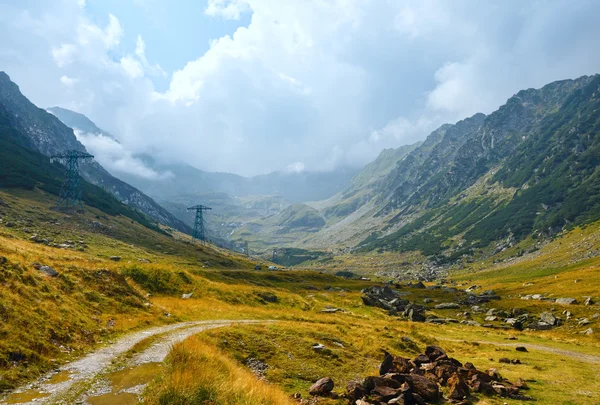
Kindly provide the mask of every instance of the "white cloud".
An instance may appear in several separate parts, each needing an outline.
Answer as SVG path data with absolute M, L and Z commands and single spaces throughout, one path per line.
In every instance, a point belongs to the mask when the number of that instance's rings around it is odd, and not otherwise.
M 0 5 L 0 63 L 30 98 L 41 106 L 60 105 L 77 109 L 123 140 L 133 151 L 159 154 L 210 170 L 237 172 L 249 175 L 287 168 L 290 162 L 302 162 L 307 170 L 325 170 L 341 165 L 362 165 L 373 159 L 382 149 L 420 140 L 442 123 L 456 121 L 480 111 L 488 114 L 521 88 L 540 87 L 550 81 L 600 72 L 600 55 L 597 51 L 600 27 L 595 18 L 600 12 L 600 3 L 559 0 L 524 2 L 509 0 L 493 4 L 477 1 L 408 0 L 403 2 L 351 0 L 211 0 L 204 13 L 229 20 L 251 15 L 249 24 L 210 42 L 210 49 L 172 72 L 167 90 L 157 89 L 152 81 L 167 76 L 156 59 L 149 61 L 147 55 L 158 55 L 156 44 L 146 43 L 137 32 L 127 32 L 116 16 L 90 16 L 72 0 L 49 2 L 27 0 L 28 7 Z M 206 38 L 182 38 L 177 45 L 193 51 Z M 63 78 L 77 78 L 78 82 L 66 90 Z
M 85 146 L 88 151 L 94 155 L 95 159 L 110 172 L 118 177 L 119 174 L 127 174 L 151 180 L 166 179 L 171 177 L 172 173 L 168 172 L 160 173 L 145 165 L 143 161 L 133 156 L 133 153 L 125 148 L 122 144 L 108 137 L 98 134 L 92 134 L 83 132 L 75 129 L 74 133 L 79 141 Z
M 205 13 L 210 16 L 217 16 L 221 17 L 225 19 L 234 20 L 239 20 L 241 15 L 249 11 L 250 9 L 248 0 L 209 0 Z
M 132 78 L 136 78 L 143 77 L 144 73 L 141 63 L 137 60 L 130 56 L 125 57 L 121 58 L 120 63 L 125 72 Z
M 60 78 L 61 83 L 68 87 L 71 87 L 77 84 L 78 83 L 78 79 L 72 78 L 68 76 L 64 75 Z

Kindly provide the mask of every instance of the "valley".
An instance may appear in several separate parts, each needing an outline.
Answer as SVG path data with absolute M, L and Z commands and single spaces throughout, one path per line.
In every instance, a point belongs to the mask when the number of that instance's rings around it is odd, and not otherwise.
M 27 100 L 5 74 L 0 74 L 0 381 L 1 404 L 241 404 L 406 405 L 450 402 L 456 404 L 596 404 L 600 395 L 600 290 L 600 205 L 599 193 L 600 76 L 586 76 L 519 92 L 491 115 L 478 114 L 435 130 L 423 141 L 384 151 L 364 169 L 330 172 L 279 172 L 252 177 L 206 172 L 185 164 L 161 162 L 150 156 L 137 156 L 158 173 L 169 172 L 171 177 L 150 181 L 109 172 L 98 160 L 81 166 L 82 211 L 56 207 L 64 186 L 64 167 L 48 156 L 66 148 L 88 152 L 81 133 L 120 141 L 83 116 L 63 109 L 41 110 Z M 186 208 L 201 203 L 213 208 L 206 216 L 208 242 L 190 237 L 193 216 Z

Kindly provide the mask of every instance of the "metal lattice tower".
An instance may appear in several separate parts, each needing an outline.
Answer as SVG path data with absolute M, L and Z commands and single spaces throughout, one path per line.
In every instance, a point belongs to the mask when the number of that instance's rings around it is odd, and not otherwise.
M 82 199 L 82 193 L 80 181 L 79 167 L 81 162 L 94 157 L 93 155 L 83 152 L 75 150 L 69 150 L 61 154 L 52 156 L 51 155 L 50 162 L 57 160 L 66 167 L 66 178 L 61 187 L 60 193 L 60 197 L 57 208 L 63 208 L 67 210 L 74 210 L 78 207 L 83 210 Z
M 203 211 L 210 210 L 212 208 L 202 205 L 198 205 L 186 209 L 189 211 L 196 211 L 196 214 L 194 224 L 193 232 L 192 236 L 193 240 L 199 240 L 203 244 L 206 240 L 204 226 L 203 215 Z

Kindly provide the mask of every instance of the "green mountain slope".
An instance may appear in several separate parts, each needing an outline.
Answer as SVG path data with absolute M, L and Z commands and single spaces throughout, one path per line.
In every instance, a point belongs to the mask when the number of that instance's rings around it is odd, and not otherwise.
M 438 256 L 442 260 L 453 260 L 494 243 L 501 248 L 527 237 L 551 236 L 566 227 L 590 222 L 600 218 L 599 169 L 600 75 L 552 83 L 539 90 L 532 89 L 519 92 L 497 111 L 483 120 L 478 127 L 457 134 L 456 150 L 446 145 L 447 133 L 427 159 L 418 165 L 410 164 L 410 155 L 388 177 L 380 190 L 380 195 L 392 191 L 392 197 L 386 200 L 377 215 L 395 214 L 386 220 L 384 226 L 362 242 L 362 249 L 421 250 L 424 254 Z
M 30 102 L 20 91 L 18 86 L 12 82 L 6 73 L 0 71 L 0 108 L 4 122 L 4 126 L 9 129 L 6 133 L 12 140 L 29 147 L 47 156 L 57 154 L 70 149 L 86 151 L 85 147 L 76 138 L 72 129 L 63 124 L 58 118 Z M 82 177 L 89 182 L 110 191 L 119 200 L 164 224 L 183 232 L 191 233 L 190 227 L 185 224 L 159 205 L 149 197 L 130 185 L 114 177 L 94 160 L 81 168 Z

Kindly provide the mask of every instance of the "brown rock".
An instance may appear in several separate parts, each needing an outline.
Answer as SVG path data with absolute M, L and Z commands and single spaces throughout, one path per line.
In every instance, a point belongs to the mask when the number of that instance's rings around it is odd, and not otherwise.
M 403 374 L 405 373 L 409 373 L 413 366 L 409 359 L 397 356 L 394 356 L 386 352 L 385 352 L 383 361 L 380 367 L 380 376 L 389 373 L 399 373 Z
M 476 380 L 471 386 L 474 392 L 481 393 L 490 396 L 495 394 L 496 392 L 492 386 L 488 383 L 484 382 L 480 380 Z
M 371 392 L 375 387 L 384 386 L 396 389 L 400 387 L 401 382 L 392 377 L 396 374 L 387 374 L 383 377 L 379 376 L 369 376 L 363 379 L 362 386 L 368 391 L 366 392 Z
M 500 358 L 499 361 L 501 363 L 505 363 L 510 364 L 511 362 L 511 360 L 507 358 Z
M 450 387 L 449 392 L 449 398 L 458 400 L 463 399 L 469 395 L 469 388 L 463 378 L 459 376 L 460 375 L 456 373 L 448 379 L 448 386 Z
M 420 354 L 412 360 L 414 364 L 418 367 L 422 364 L 425 363 L 429 363 L 430 361 L 429 357 L 424 354 Z
M 519 378 L 518 379 L 514 385 L 516 387 L 520 389 L 526 390 L 530 389 L 529 388 L 527 384 L 523 379 Z
M 495 381 L 502 381 L 503 379 L 502 377 L 497 370 L 498 369 L 493 368 L 490 368 L 487 372 L 488 375 Z
M 371 392 L 373 399 L 380 402 L 386 402 L 400 395 L 400 389 L 396 389 L 384 386 L 379 386 L 374 388 Z
M 347 394 L 346 394 L 349 399 L 353 400 L 357 400 L 362 398 L 368 394 L 367 390 L 366 390 L 360 382 L 356 381 L 352 381 L 347 384 L 347 391 L 346 389 Z
M 439 360 L 448 358 L 447 354 L 446 353 L 443 349 L 438 346 L 432 345 L 426 347 L 425 354 L 431 361 L 432 362 L 438 361 Z
M 320 379 L 311 386 L 309 390 L 309 395 L 322 396 L 327 396 L 332 391 L 334 387 L 334 383 L 332 379 L 328 377 L 325 377 Z
M 408 375 L 403 375 L 411 389 L 417 394 L 427 401 L 434 402 L 440 400 L 440 393 L 438 385 L 434 382 L 425 377 L 419 375 L 413 374 L 406 374 Z
M 438 380 L 442 385 L 446 385 L 448 378 L 455 373 L 456 373 L 457 369 L 453 364 L 441 364 L 436 367 L 435 372 L 435 373 L 438 378 Z

